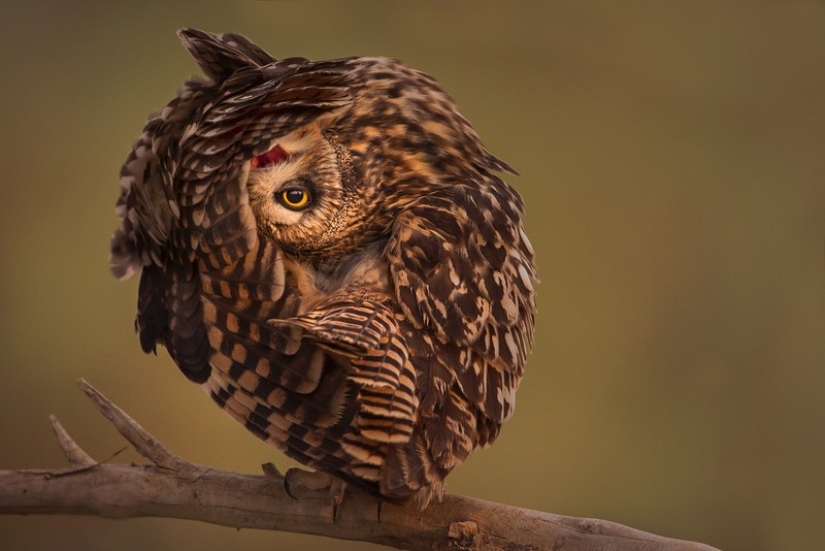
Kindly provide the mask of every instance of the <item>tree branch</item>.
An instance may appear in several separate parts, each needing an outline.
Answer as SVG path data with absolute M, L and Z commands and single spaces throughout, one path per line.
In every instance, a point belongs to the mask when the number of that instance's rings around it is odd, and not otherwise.
M 115 428 L 153 465 L 114 465 L 97 463 L 76 444 L 53 415 L 50 420 L 59 444 L 71 465 L 67 469 L 0 471 L 0 514 L 73 514 L 120 518 L 151 516 L 197 520 L 232 527 L 288 531 L 382 544 L 406 550 L 456 549 L 558 550 L 577 551 L 603 550 L 622 551 L 715 551 L 707 545 L 666 538 L 607 521 L 560 516 L 449 494 L 422 513 L 415 508 L 383 503 L 356 490 L 348 490 L 334 522 L 329 491 L 290 487 L 291 496 L 284 489 L 282 477 L 273 468 L 264 468 L 268 475 L 258 476 L 233 473 L 191 463 L 171 452 L 126 414 L 82 379 L 78 384 Z

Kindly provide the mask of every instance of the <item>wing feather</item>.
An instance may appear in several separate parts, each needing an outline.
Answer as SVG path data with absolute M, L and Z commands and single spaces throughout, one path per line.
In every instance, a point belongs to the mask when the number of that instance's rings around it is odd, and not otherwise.
M 435 363 L 436 369 L 423 378 L 433 380 L 435 387 L 421 390 L 423 403 L 448 404 L 446 392 L 453 384 L 457 385 L 468 404 L 494 423 L 501 423 L 512 413 L 515 391 L 520 380 L 533 332 L 535 301 L 532 285 L 535 275 L 532 252 L 520 226 L 523 207 L 520 197 L 497 177 L 486 174 L 480 183 L 443 188 L 408 208 L 398 216 L 387 250 L 392 276 L 401 308 L 417 330 L 431 331 L 437 337 L 431 344 L 438 350 L 449 350 L 456 344 L 469 350 L 457 362 Z

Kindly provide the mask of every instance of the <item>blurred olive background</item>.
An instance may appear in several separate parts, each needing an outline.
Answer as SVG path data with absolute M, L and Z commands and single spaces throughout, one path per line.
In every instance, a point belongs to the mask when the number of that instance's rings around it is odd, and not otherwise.
M 236 425 L 179 373 L 163 350 L 157 357 L 142 355 L 132 328 L 137 282 L 117 283 L 107 273 L 108 239 L 117 222 L 114 212 L 119 168 L 150 111 L 160 109 L 196 68 L 173 34 L 182 26 L 245 33 L 277 56 L 391 55 L 432 74 L 449 90 L 492 150 L 522 172 L 509 180 L 526 198 L 528 232 L 537 251 L 540 275 L 537 339 L 515 415 L 492 450 L 478 452 L 449 478 L 449 491 L 562 514 L 604 518 L 670 536 L 703 541 L 726 550 L 813 549 L 825 538 L 825 300 L 823 268 L 825 174 L 825 4 L 818 2 L 569 1 L 540 3 L 470 2 L 140 2 L 65 2 L 37 0 L 0 6 L 2 86 L 0 90 L 0 344 L 3 354 L 0 409 L 0 469 L 64 466 L 47 424 L 53 412 L 86 450 L 102 461 L 125 444 L 73 384 L 80 376 L 89 380 L 175 451 L 195 462 L 246 472 L 259 472 L 261 462 L 289 463 Z M 240 531 L 191 522 L 157 519 L 114 521 L 83 517 L 0 517 L 0 539 L 7 550 L 50 549 L 363 549 L 371 546 L 281 533 Z M 143 461 L 130 449 L 113 461 Z

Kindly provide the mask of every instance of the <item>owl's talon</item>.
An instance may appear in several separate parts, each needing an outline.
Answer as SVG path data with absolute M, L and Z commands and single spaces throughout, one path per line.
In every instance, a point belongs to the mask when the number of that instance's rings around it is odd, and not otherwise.
M 332 503 L 332 522 L 335 523 L 338 518 L 340 510 L 340 506 L 344 498 L 346 487 L 346 483 L 340 479 L 332 478 L 330 486 L 330 492 Z
M 290 487 L 294 485 L 293 479 L 296 477 L 292 474 L 297 468 L 291 468 L 286 471 L 282 482 L 285 493 L 292 499 L 298 499 L 296 495 L 294 495 Z

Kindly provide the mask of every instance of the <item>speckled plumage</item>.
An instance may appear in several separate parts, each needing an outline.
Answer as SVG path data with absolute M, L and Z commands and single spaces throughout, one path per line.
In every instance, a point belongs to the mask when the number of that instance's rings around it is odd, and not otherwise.
M 442 491 L 444 477 L 476 447 L 492 444 L 512 410 L 534 329 L 533 252 L 522 228 L 522 200 L 495 172 L 513 170 L 490 153 L 441 87 L 429 76 L 386 58 L 353 58 L 315 62 L 297 58 L 277 60 L 240 35 L 183 30 L 180 37 L 209 79 L 188 81 L 162 112 L 150 118 L 121 171 L 121 194 L 116 207 L 122 223 L 112 238 L 111 270 L 120 279 L 141 273 L 136 326 L 144 352 L 163 345 L 188 379 L 200 383 L 230 416 L 295 460 L 392 500 L 418 499 L 423 505 Z

